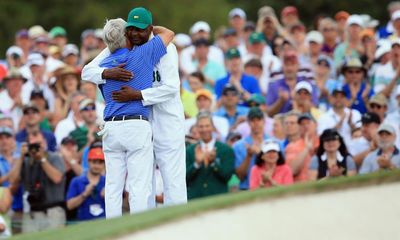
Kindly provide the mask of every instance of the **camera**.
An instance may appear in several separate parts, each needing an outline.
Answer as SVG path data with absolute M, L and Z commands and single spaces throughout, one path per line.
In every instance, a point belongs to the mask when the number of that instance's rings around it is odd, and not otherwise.
M 43 204 L 45 200 L 45 194 L 44 189 L 40 186 L 33 186 L 28 190 L 29 194 L 27 200 L 32 208 L 35 208 Z
M 41 146 L 40 145 L 39 143 L 32 143 L 28 145 L 28 151 L 31 152 L 37 152 L 39 151 Z

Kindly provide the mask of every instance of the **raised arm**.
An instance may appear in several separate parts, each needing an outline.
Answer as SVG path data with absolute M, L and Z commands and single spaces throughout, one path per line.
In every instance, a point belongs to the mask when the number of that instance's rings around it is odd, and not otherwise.
M 153 32 L 154 34 L 159 36 L 163 42 L 164 46 L 168 46 L 168 45 L 173 39 L 175 35 L 176 34 L 172 31 L 164 27 L 160 26 L 154 26 L 153 28 Z

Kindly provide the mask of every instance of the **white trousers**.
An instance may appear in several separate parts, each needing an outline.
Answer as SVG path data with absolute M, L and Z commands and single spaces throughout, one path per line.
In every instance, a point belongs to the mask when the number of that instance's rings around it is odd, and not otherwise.
M 124 121 L 110 121 L 105 123 L 103 139 L 103 149 L 105 156 L 106 172 L 105 195 L 106 218 L 110 218 L 122 216 L 122 196 L 126 179 L 126 188 L 129 193 L 129 197 L 130 213 L 137 213 L 148 209 L 153 206 L 149 205 L 148 200 L 152 194 L 152 180 L 154 159 L 153 155 L 152 132 L 151 127 L 149 122 L 144 120 L 128 120 Z

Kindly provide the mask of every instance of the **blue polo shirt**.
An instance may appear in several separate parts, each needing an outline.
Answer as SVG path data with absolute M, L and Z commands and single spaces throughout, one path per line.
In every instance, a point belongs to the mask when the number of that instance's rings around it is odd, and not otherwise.
M 251 136 L 242 139 L 237 142 L 233 145 L 233 148 L 235 156 L 235 169 L 237 169 L 242 163 L 244 161 L 247 154 L 246 145 L 251 145 L 253 144 L 253 140 Z M 251 159 L 249 167 L 247 170 L 247 175 L 244 180 L 240 182 L 239 188 L 242 190 L 247 190 L 249 187 L 249 180 L 251 168 L 253 167 L 255 163 L 256 155 L 253 155 Z M 265 140 L 269 139 L 268 135 L 264 135 L 264 140 Z
M 100 195 L 102 190 L 105 186 L 105 177 L 101 176 L 99 181 L 97 185 L 94 189 L 91 195 L 85 199 L 78 209 L 78 220 L 84 221 L 85 220 L 90 220 L 100 218 L 105 218 L 105 203 L 104 199 Z M 68 200 L 78 196 L 84 192 L 86 187 L 89 183 L 89 181 L 86 174 L 73 178 L 68 189 L 67 195 L 66 199 Z
M 358 110 L 361 114 L 363 114 L 367 112 L 367 109 L 366 102 L 363 101 L 362 95 L 366 87 L 366 84 L 363 82 L 357 94 L 356 99 L 352 104 L 350 108 Z M 347 84 L 343 86 L 343 90 L 345 94 L 347 99 L 351 99 L 351 93 L 350 88 L 348 84 Z M 372 88 L 371 88 L 368 94 L 368 100 L 373 94 L 374 96 L 374 92 Z
M 249 109 L 250 108 L 238 105 L 236 109 L 236 112 L 234 116 L 231 116 L 227 113 L 225 108 L 223 107 L 219 108 L 214 114 L 216 116 L 218 116 L 223 117 L 227 119 L 230 127 L 232 127 L 235 123 L 239 116 L 247 116 Z
M 152 87 L 153 77 L 153 70 L 156 64 L 159 62 L 160 58 L 166 54 L 166 49 L 160 37 L 156 36 L 143 45 L 137 46 L 130 50 L 125 48 L 119 49 L 103 60 L 100 64 L 101 67 L 110 68 L 116 67 L 122 63 L 126 63 L 125 69 L 134 73 L 133 78 L 128 82 L 106 79 L 106 83 L 101 86 L 100 88 L 106 104 L 104 112 L 104 119 L 115 116 L 130 115 L 142 115 L 146 117 L 149 117 L 150 108 L 143 106 L 142 101 L 117 102 L 112 99 L 112 92 L 120 90 L 122 86 L 128 86 L 136 90 L 143 90 Z
M 43 135 L 46 140 L 48 149 L 46 150 L 53 152 L 57 151 L 57 144 L 56 139 L 53 133 L 49 131 L 45 130 L 41 130 L 42 135 Z M 15 137 L 17 142 L 21 143 L 23 142 L 27 142 L 28 140 L 28 134 L 26 130 L 27 129 L 24 129 L 17 133 Z
M 243 89 L 244 89 L 251 94 L 257 93 L 261 93 L 261 92 L 257 79 L 249 75 L 243 74 L 240 80 L 240 82 Z M 217 95 L 217 99 L 219 99 L 222 95 L 223 90 L 225 86 L 229 81 L 231 75 L 229 73 L 227 76 L 223 78 L 216 81 L 215 88 L 215 94 Z

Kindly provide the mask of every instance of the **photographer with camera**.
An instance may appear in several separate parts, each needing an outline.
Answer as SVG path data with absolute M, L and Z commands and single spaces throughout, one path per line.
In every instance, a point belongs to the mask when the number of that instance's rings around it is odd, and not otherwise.
M 24 199 L 24 212 L 29 214 L 24 214 L 22 228 L 24 232 L 40 231 L 65 225 L 64 199 L 65 179 L 65 167 L 63 162 L 58 154 L 47 150 L 46 141 L 42 133 L 28 136 L 28 144 L 23 143 L 21 147 L 21 157 L 15 164 L 10 174 L 10 179 L 13 185 L 17 185 L 22 184 L 25 190 Z

